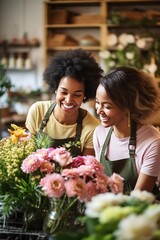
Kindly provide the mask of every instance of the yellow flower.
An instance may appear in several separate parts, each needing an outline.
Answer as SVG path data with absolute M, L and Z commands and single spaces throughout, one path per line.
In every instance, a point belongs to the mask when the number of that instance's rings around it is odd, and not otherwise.
M 20 127 L 16 126 L 18 125 L 12 124 L 11 123 L 11 127 L 15 130 L 8 129 L 8 131 L 11 135 L 11 139 L 13 143 L 17 144 L 20 138 L 23 137 L 25 137 L 29 135 L 26 133 L 24 128 Z

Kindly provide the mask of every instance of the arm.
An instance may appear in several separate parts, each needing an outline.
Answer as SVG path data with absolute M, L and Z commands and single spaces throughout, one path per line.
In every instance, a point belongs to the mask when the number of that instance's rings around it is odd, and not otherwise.
M 89 149 L 90 148 L 84 148 L 82 154 L 83 156 L 90 155 L 95 156 L 95 153 L 93 148 Z
M 155 185 L 157 178 L 157 177 L 147 175 L 143 173 L 140 173 L 136 184 L 135 189 L 144 190 L 151 192 L 152 192 L 153 189 Z

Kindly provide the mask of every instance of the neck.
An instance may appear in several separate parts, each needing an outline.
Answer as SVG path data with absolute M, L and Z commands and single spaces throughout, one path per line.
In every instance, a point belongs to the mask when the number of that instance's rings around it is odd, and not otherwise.
M 128 126 L 122 129 L 123 128 L 119 128 L 115 126 L 113 126 L 114 133 L 117 138 L 123 138 L 131 136 L 130 135 L 131 128 L 129 127 Z
M 131 127 L 128 127 L 126 124 L 125 127 L 121 127 L 113 126 L 114 133 L 116 137 L 121 138 L 129 137 L 131 134 Z M 138 130 L 142 125 L 143 124 L 137 124 L 136 129 Z
M 63 114 L 59 109 L 55 107 L 54 112 L 53 111 L 54 116 L 58 122 L 64 125 L 71 125 L 77 123 L 78 113 L 78 111 L 73 114 L 68 116 Z

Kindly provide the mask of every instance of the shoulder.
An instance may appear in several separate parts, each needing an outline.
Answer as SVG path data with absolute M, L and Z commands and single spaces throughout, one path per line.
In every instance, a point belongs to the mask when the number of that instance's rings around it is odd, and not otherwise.
M 144 125 L 139 129 L 138 129 L 137 133 L 137 137 L 141 139 L 142 138 L 144 139 L 142 140 L 153 142 L 151 141 L 160 140 L 160 133 L 154 126 L 150 125 Z
M 91 126 L 95 126 L 95 127 L 99 125 L 100 123 L 99 119 L 97 118 L 87 111 L 86 110 L 86 115 L 83 120 L 83 125 L 87 125 L 86 124 Z
M 146 126 L 142 126 L 137 132 L 137 148 L 138 148 L 145 152 L 146 154 L 150 152 L 151 153 L 152 151 L 157 152 L 157 150 L 160 154 L 160 132 L 154 127 L 150 125 L 144 125 Z
M 110 127 L 106 128 L 101 124 L 99 124 L 95 129 L 95 130 L 94 134 L 98 136 L 102 136 L 105 135 L 105 137 L 108 133 L 110 129 Z
M 38 101 L 34 103 L 33 103 L 30 107 L 29 111 L 47 111 L 50 106 L 52 103 L 52 101 Z

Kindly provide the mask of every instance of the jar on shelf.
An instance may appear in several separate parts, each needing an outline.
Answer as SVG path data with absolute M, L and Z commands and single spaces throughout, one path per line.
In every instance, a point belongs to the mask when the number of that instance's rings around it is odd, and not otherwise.
M 24 62 L 24 68 L 27 69 L 31 69 L 32 67 L 31 60 L 28 55 Z
M 13 54 L 10 54 L 8 61 L 8 68 L 12 68 L 10 69 L 15 68 L 15 58 Z
M 6 56 L 4 56 L 6 55 L 2 56 L 1 60 L 1 64 L 6 68 L 8 64 L 8 60 Z
M 16 64 L 15 65 L 17 69 L 22 69 L 23 67 L 23 59 L 21 54 L 18 54 L 18 56 L 16 60 Z

